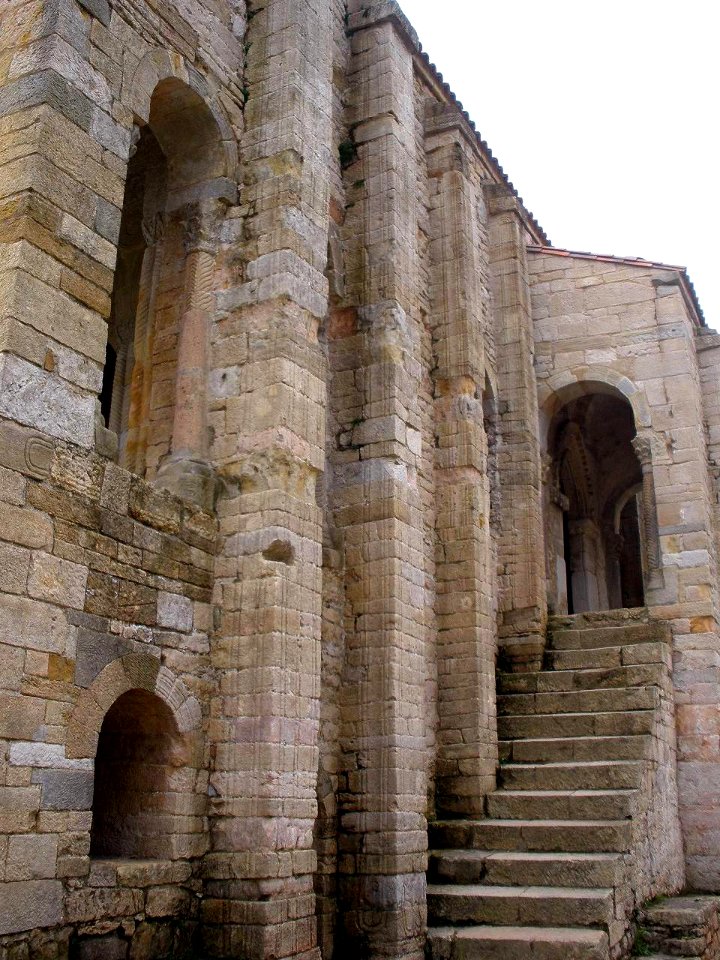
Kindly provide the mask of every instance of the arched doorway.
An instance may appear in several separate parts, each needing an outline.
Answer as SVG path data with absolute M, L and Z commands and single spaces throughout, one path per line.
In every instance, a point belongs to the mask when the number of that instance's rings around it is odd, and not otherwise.
M 172 850 L 172 835 L 168 825 L 176 811 L 176 798 L 192 789 L 189 749 L 177 727 L 172 711 L 158 696 L 141 689 L 132 689 L 120 696 L 106 714 L 101 728 L 96 754 L 90 854 L 95 857 L 150 858 L 170 858 Z
M 641 509 L 642 469 L 633 445 L 636 434 L 633 410 L 626 398 L 610 386 L 585 383 L 582 390 L 569 397 L 556 411 L 550 424 L 548 439 L 549 469 L 545 499 L 550 607 L 557 613 L 575 613 L 644 605 L 644 576 L 640 532 L 642 525 Z

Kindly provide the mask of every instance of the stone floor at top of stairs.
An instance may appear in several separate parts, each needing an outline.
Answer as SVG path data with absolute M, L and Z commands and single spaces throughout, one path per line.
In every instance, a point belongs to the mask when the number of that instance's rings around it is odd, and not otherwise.
M 428 932 L 428 942 L 433 960 L 608 960 L 608 939 L 605 931 L 573 928 L 519 927 L 505 926 L 441 927 L 431 928 Z

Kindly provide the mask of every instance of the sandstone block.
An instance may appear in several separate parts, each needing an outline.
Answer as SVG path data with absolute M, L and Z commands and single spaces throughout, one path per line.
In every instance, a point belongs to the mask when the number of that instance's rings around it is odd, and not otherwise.
M 68 638 L 68 625 L 64 613 L 56 607 L 31 599 L 7 595 L 0 606 L 0 643 L 23 647 L 48 652 L 64 653 Z
M 73 390 L 64 381 L 17 357 L 5 355 L 0 358 L 0 414 L 19 423 L 34 427 L 51 436 L 68 440 L 86 448 L 91 448 L 94 436 L 94 397 L 81 395 Z
M 147 895 L 146 912 L 148 917 L 155 917 L 178 916 L 188 909 L 189 895 L 187 891 L 176 887 L 157 887 L 149 890 Z
M 78 948 L 79 960 L 125 960 L 129 947 L 129 942 L 118 934 L 112 934 L 104 936 L 87 938 L 80 941 Z M 81 0 L 84 6 L 88 6 L 88 0 Z
M 17 647 L 11 647 L 0 643 L 0 688 L 7 691 L 19 689 L 23 670 L 24 651 Z
M 192 629 L 193 617 L 193 604 L 191 600 L 181 595 L 160 591 L 158 595 L 158 625 L 168 628 L 188 632 Z
M 14 506 L 8 503 L 0 502 L 0 533 L 3 539 L 33 549 L 48 549 L 52 546 L 53 534 L 53 525 L 51 519 L 45 514 L 33 509 Z
M 86 567 L 45 553 L 37 553 L 34 557 L 28 580 L 28 593 L 34 598 L 80 609 L 84 606 L 86 585 L 88 572 Z
M 7 860 L 7 879 L 12 881 L 46 879 L 51 879 L 55 877 L 58 841 L 56 836 L 50 835 L 18 835 L 9 837 Z
M 127 917 L 142 910 L 142 895 L 140 891 L 106 888 L 89 888 L 70 893 L 66 899 L 66 908 L 67 918 L 70 923 L 86 923 L 104 919 Z
M 30 553 L 26 549 L 12 545 L 0 543 L 0 591 L 18 594 L 24 593 L 26 588 L 30 559 Z
M 15 740 L 30 740 L 36 735 L 38 730 L 43 723 L 45 715 L 45 706 L 43 701 L 37 698 L 23 696 L 0 694 L 0 737 Z
M 0 465 L 0 499 L 8 503 L 16 505 L 21 505 L 25 502 L 26 482 L 25 478 L 21 475 L 13 470 Z

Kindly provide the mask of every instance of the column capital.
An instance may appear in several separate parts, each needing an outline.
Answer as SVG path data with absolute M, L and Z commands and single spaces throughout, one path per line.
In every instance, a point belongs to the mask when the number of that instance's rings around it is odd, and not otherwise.
M 634 450 L 642 467 L 644 468 L 652 466 L 653 443 L 651 435 L 646 434 L 638 434 L 631 442 Z

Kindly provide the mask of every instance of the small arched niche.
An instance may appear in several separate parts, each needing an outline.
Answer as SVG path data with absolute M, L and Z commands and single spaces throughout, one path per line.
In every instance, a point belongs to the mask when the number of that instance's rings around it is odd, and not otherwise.
M 158 696 L 141 689 L 132 689 L 121 695 L 107 712 L 100 732 L 96 755 L 90 855 L 99 858 L 137 858 L 166 859 L 172 856 L 172 839 L 169 825 L 176 810 L 178 796 L 191 790 L 192 771 L 189 765 L 189 750 L 183 736 L 178 730 L 172 710 Z
M 139 121 L 127 171 L 108 332 L 108 347 L 100 402 L 105 425 L 118 435 L 118 460 L 123 467 L 153 480 L 162 461 L 172 454 L 176 399 L 176 375 L 188 358 L 178 357 L 186 315 L 208 307 L 198 289 L 197 248 L 211 252 L 217 239 L 219 200 L 225 200 L 228 190 L 226 149 L 215 117 L 200 95 L 175 76 L 160 80 L 153 93 L 147 122 Z M 204 441 L 200 436 L 191 454 L 202 458 Z M 201 283 L 211 292 L 212 280 L 205 267 Z M 197 363 L 203 357 L 191 357 L 189 363 Z
M 550 467 L 545 492 L 545 516 L 550 607 L 557 613 L 577 613 L 644 605 L 639 503 L 642 499 L 635 495 L 642 487 L 642 467 L 633 446 L 636 431 L 633 409 L 625 396 L 606 384 L 582 383 L 582 389 L 569 390 L 564 402 L 557 405 L 549 426 L 547 449 Z

